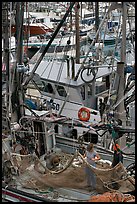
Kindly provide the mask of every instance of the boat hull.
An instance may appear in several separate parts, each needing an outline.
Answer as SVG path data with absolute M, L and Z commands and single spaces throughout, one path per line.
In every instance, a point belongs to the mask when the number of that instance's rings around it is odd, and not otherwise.
M 23 31 L 24 35 L 28 35 L 29 32 L 30 34 L 30 36 L 38 35 L 42 35 L 48 33 L 46 32 L 50 32 L 53 31 L 49 28 L 45 28 L 44 26 L 34 26 L 32 25 L 28 27 L 29 26 L 24 25 L 23 27 Z M 15 34 L 16 30 L 16 28 L 17 27 L 13 26 L 11 28 L 11 33 L 14 34 Z
M 11 187 L 8 187 L 4 184 L 2 184 L 2 200 L 6 202 L 10 201 L 11 202 L 44 202 L 42 201 L 47 202 L 51 202 L 50 200 L 40 197 L 37 196 L 33 194 L 28 193 L 24 191 L 19 190 Z

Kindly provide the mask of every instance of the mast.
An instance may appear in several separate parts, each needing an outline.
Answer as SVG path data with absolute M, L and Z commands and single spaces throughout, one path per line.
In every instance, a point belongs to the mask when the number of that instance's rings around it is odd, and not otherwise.
M 81 3 L 80 6 L 80 11 L 81 21 L 82 23 L 82 2 L 79 3 Z
M 95 27 L 96 33 L 99 27 L 99 2 L 95 2 Z M 96 38 L 96 42 L 98 42 L 98 35 Z
M 11 102 L 12 100 L 12 116 L 11 118 L 12 122 L 18 122 L 21 116 L 24 115 L 24 110 L 22 104 L 23 106 L 24 96 L 23 91 L 21 85 L 22 80 L 23 76 L 24 67 L 22 59 L 23 55 L 23 29 L 24 11 L 24 2 L 17 2 L 16 7 L 16 43 L 17 47 L 16 54 L 16 66 L 13 78 L 14 82 L 12 89 Z
M 6 79 L 5 77 L 6 83 L 6 105 L 7 113 L 7 117 L 9 117 L 9 111 L 8 113 L 9 107 L 9 34 L 8 36 L 9 30 L 8 15 L 8 2 L 2 2 L 2 26 L 3 30 L 2 28 L 3 45 L 3 62 L 6 66 Z
M 96 34 L 99 28 L 99 2 L 95 2 L 95 28 Z M 94 98 L 95 96 L 95 89 L 96 91 L 95 83 L 96 79 L 94 79 L 92 83 L 92 94 Z M 98 62 L 99 56 L 99 51 L 97 47 L 96 54 L 96 66 L 100 65 L 99 64 Z M 98 32 L 95 43 L 99 42 L 98 41 L 99 36 L 99 32 Z
M 80 34 L 79 30 L 80 32 L 79 27 L 79 9 L 80 7 L 78 2 L 76 2 L 75 7 L 75 22 L 76 36 L 76 63 L 79 64 L 80 62 L 80 35 L 79 32 Z
M 122 10 L 123 14 L 122 25 L 122 34 L 121 51 L 121 62 L 118 63 L 117 67 L 117 71 L 119 79 L 119 87 L 117 97 L 117 101 L 118 101 L 123 98 L 124 98 L 125 81 L 124 68 L 124 67 L 126 63 L 126 27 L 127 11 L 127 7 L 126 2 L 122 2 Z M 117 111 L 116 118 L 121 119 L 122 123 L 123 121 L 122 125 L 126 126 L 126 118 L 124 104 L 124 100 L 122 100 L 120 104 L 117 106 L 116 111 Z
M 72 9 L 70 12 L 70 33 L 72 30 Z

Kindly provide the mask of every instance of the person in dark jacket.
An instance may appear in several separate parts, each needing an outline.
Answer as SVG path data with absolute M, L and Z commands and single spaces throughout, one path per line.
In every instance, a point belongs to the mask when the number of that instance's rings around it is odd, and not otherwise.
M 101 120 L 102 122 L 104 112 L 105 110 L 105 104 L 101 98 L 99 100 L 99 109 Z
M 117 144 L 115 144 L 113 148 L 114 150 L 113 160 L 112 163 L 112 167 L 114 167 L 120 162 L 124 163 L 123 162 L 123 155 L 120 149 L 120 146 Z

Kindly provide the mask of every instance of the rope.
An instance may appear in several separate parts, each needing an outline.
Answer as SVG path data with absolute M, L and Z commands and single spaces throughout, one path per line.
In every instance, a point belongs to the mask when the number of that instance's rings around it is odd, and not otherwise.
M 31 154 L 24 155 L 16 153 L 11 153 L 11 157 L 12 156 L 25 157 L 30 157 L 34 155 Z
M 63 59 L 60 65 L 60 68 L 58 72 L 57 79 L 56 77 L 56 81 L 57 85 L 59 81 L 63 70 L 64 64 Z M 49 78 L 49 76 L 53 67 L 53 65 L 55 62 L 54 58 L 55 60 L 55 56 L 52 61 L 52 65 L 49 73 L 47 78 Z M 69 82 L 66 93 L 67 93 L 68 96 L 69 94 L 69 87 L 71 80 L 70 78 Z M 67 45 L 63 47 L 62 53 L 63 51 L 65 55 L 66 53 L 66 56 L 68 51 L 65 52 L 65 50 L 66 46 L 67 46 L 69 45 L 67 44 L 65 44 Z M 55 95 L 51 98 L 54 100 L 55 96 Z M 42 76 L 45 71 L 46 70 L 44 70 L 41 76 Z M 70 35 L 69 38 L 71 37 Z M 61 41 L 60 42 L 61 44 Z M 67 98 L 66 99 L 67 101 Z M 65 106 L 65 103 L 64 104 Z
M 2 140 L 2 144 L 3 142 L 6 148 L 5 150 L 3 146 L 2 149 L 3 147 L 3 151 L 8 151 L 9 155 L 11 154 L 11 151 L 4 140 Z
M 129 17 L 128 18 L 129 30 L 131 34 L 131 42 L 133 46 L 134 52 L 135 50 L 134 41 L 131 27 L 131 23 L 129 19 Z M 127 14 L 129 15 L 129 9 L 127 9 Z
M 78 78 L 80 73 L 83 68 L 85 62 L 88 56 L 90 51 L 91 51 L 91 49 L 93 46 L 96 40 L 96 38 L 98 35 L 104 23 L 107 16 L 110 11 L 112 5 L 110 5 L 107 12 L 106 12 L 102 21 L 100 24 L 95 36 L 95 37 L 92 42 L 87 53 L 86 54 L 86 55 L 81 65 L 81 66 L 78 71 L 75 77 L 74 81 L 76 81 Z
M 57 81 L 57 84 L 59 82 L 61 75 L 61 74 L 63 70 L 63 60 L 60 66 L 60 69 L 58 73 L 56 81 Z M 67 50 L 66 53 L 65 52 L 64 49 L 65 51 L 65 47 L 67 46 L 69 45 L 66 45 L 66 46 L 65 45 L 62 52 L 63 52 L 63 50 L 66 55 L 67 53 Z M 70 37 L 70 36 L 69 35 L 69 37 Z
M 44 165 L 43 164 L 40 160 L 36 155 L 37 154 L 33 154 L 23 155 L 15 153 L 11 153 L 11 155 L 15 156 L 26 157 L 31 157 L 29 156 L 36 158 L 38 162 L 42 165 L 42 167 L 50 173 L 53 174 L 57 174 L 61 173 L 67 169 L 72 163 L 77 154 L 77 150 L 67 165 L 62 169 L 58 171 L 53 171 L 49 169 Z
M 52 59 L 52 65 L 50 69 L 49 73 L 47 77 L 48 80 L 49 77 L 54 64 L 57 53 L 56 50 L 58 45 L 55 46 L 54 54 L 55 54 L 53 58 Z M 62 36 L 60 41 L 59 42 L 59 46 L 60 46 L 62 38 L 64 37 Z M 63 49 L 64 49 L 64 48 L 63 47 Z M 42 76 L 42 75 L 41 74 L 41 76 Z
M 118 40 L 120 37 L 121 33 L 120 28 L 120 23 L 121 25 L 120 21 L 121 17 L 120 19 L 121 16 L 119 16 L 119 21 L 118 28 L 116 33 L 115 44 L 114 52 L 112 54 L 111 61 L 110 59 L 110 64 L 112 64 L 114 66 L 115 53 L 118 45 Z M 110 86 L 108 96 L 107 104 L 111 103 L 110 102 L 111 93 L 113 86 L 111 82 L 110 84 Z M 111 80 L 112 82 L 112 74 L 111 76 Z M 118 33 L 119 31 L 119 35 L 118 37 Z M 112 68 L 113 70 L 113 67 Z
M 84 159 L 82 155 L 78 152 L 78 154 L 82 159 L 84 162 L 85 164 L 86 162 L 86 165 L 94 171 L 97 170 L 104 171 L 102 172 L 108 171 L 108 172 L 113 170 L 115 167 L 110 169 L 103 169 L 95 167 L 87 162 L 86 159 Z
M 60 65 L 60 67 L 57 77 L 56 81 L 58 84 L 59 81 L 63 70 L 64 64 L 63 59 Z M 52 60 L 52 66 L 51 67 L 47 78 L 49 78 L 49 76 L 53 67 L 53 66 L 55 62 L 56 54 Z M 65 44 L 67 45 L 63 47 L 62 53 L 63 51 L 66 55 L 67 54 L 67 50 L 66 53 L 65 52 L 65 50 L 66 46 L 67 46 L 69 45 L 67 44 Z M 41 75 L 42 76 L 46 70 L 49 65 L 48 63 L 48 65 Z M 57 46 L 56 45 L 54 52 L 55 53 L 57 54 L 56 51 Z M 67 94 L 69 91 L 69 86 L 70 82 L 68 85 Z M 61 40 L 63 39 L 63 36 L 62 36 L 59 44 L 61 44 Z M 55 95 L 54 95 L 52 99 L 56 98 L 55 97 Z M 70 39 L 70 36 L 69 37 Z
M 55 61 L 54 60 L 56 59 L 57 51 L 56 53 L 57 46 L 60 46 L 62 39 L 63 41 L 63 36 L 61 36 L 59 43 L 59 45 L 56 45 L 54 50 L 54 54 L 55 54 L 53 58 L 52 59 L 52 64 L 51 69 L 49 73 L 47 78 L 49 78 L 49 76 L 53 67 L 53 65 Z M 69 46 L 66 44 L 63 48 L 62 52 L 65 50 L 66 46 Z M 42 73 L 41 76 L 43 75 L 46 70 L 46 68 L 45 68 Z M 70 35 L 71 35 L 71 34 L 70 33 Z M 64 35 L 64 37 L 65 37 L 65 36 Z M 70 36 L 69 35 L 69 37 L 70 37 Z M 47 53 L 46 52 L 46 54 L 47 54 Z M 48 65 L 49 65 L 49 64 L 48 63 Z
M 58 171 L 53 171 L 49 169 L 45 166 L 44 166 L 37 156 L 35 154 L 35 156 L 40 163 L 45 169 L 46 170 L 50 173 L 53 174 L 57 174 L 61 173 L 67 169 L 72 163 L 76 155 L 76 152 L 74 155 L 66 166 L 62 169 Z
M 12 113 L 12 111 L 11 108 L 12 110 L 11 101 L 11 95 L 12 93 L 11 89 L 12 91 L 12 86 L 10 86 L 10 82 L 12 81 L 11 71 L 9 68 L 9 74 L 8 72 L 9 78 L 9 88 L 8 86 L 9 92 L 9 100 L 8 98 L 9 101 L 8 114 L 11 110 Z M 9 35 L 9 40 L 10 38 L 9 43 L 9 57 L 11 54 L 11 29 L 8 31 L 10 32 Z M 11 19 L 12 21 L 11 15 L 12 7 L 13 3 L 11 1 L 10 4 L 10 29 L 11 27 Z
M 103 44 L 105 47 L 104 43 L 107 30 L 107 24 L 108 20 L 107 22 L 108 18 L 108 15 L 106 18 L 106 24 L 103 38 Z M 102 52 L 99 52 L 99 58 L 103 59 L 102 64 L 104 61 L 108 64 L 106 60 L 106 57 L 108 56 L 102 57 L 103 56 Z M 105 11 L 106 13 L 106 8 Z M 101 42 L 101 39 L 100 40 Z M 103 52 L 103 49 L 102 50 Z

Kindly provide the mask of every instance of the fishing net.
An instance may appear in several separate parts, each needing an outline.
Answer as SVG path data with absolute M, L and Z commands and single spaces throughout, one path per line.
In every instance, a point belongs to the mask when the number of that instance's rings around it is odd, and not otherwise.
M 125 168 L 121 162 L 117 164 L 114 168 L 108 167 L 110 168 L 100 168 L 99 166 L 95 167 L 90 165 L 82 156 L 82 155 L 79 154 L 83 161 L 95 174 L 98 179 L 98 183 L 103 187 L 104 191 L 107 190 L 117 190 L 121 192 L 124 192 L 133 191 L 135 186 L 135 181 L 132 177 L 128 176 L 127 172 Z
M 28 163 L 28 168 L 24 161 L 28 161 L 28 159 L 24 157 L 23 159 L 22 168 L 20 165 L 20 169 L 21 169 L 26 166 L 26 167 L 27 168 L 20 171 L 27 175 L 27 179 L 29 176 L 29 179 L 22 181 L 22 183 L 23 187 L 36 189 L 40 191 L 46 189 L 47 187 L 58 188 L 67 188 L 83 190 L 87 191 L 86 185 L 87 186 L 85 171 L 85 166 L 88 165 L 95 174 L 96 176 L 96 191 L 99 193 L 103 193 L 111 190 L 112 191 L 124 192 L 134 191 L 135 189 L 134 180 L 133 178 L 128 176 L 126 170 L 123 165 L 124 164 L 120 163 L 112 169 L 109 164 L 105 163 L 99 163 L 98 161 L 96 167 L 89 165 L 80 153 L 76 153 L 73 155 L 62 153 L 61 153 L 57 155 L 60 157 L 59 164 L 50 169 L 46 167 L 45 163 L 41 162 L 36 156 L 35 159 L 35 165 L 31 166 L 31 168 L 29 167 L 31 163 Z M 21 180 L 23 178 L 21 174 L 20 176 Z
M 128 194 L 124 194 L 117 192 L 107 192 L 101 195 L 95 195 L 91 196 L 91 198 L 87 201 L 90 202 L 135 202 L 135 196 Z

